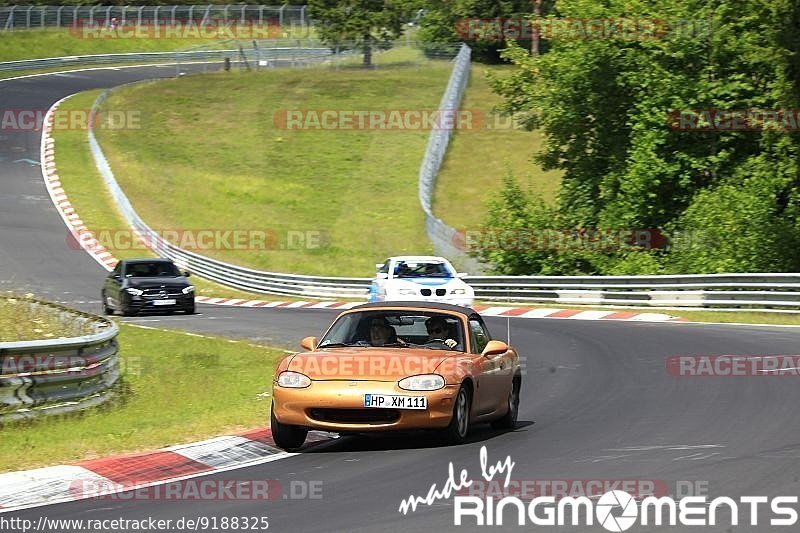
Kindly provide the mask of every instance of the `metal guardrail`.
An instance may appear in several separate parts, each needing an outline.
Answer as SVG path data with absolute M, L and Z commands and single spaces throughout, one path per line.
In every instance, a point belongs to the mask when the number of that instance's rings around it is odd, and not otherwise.
M 81 409 L 101 403 L 110 397 L 109 389 L 115 384 L 120 375 L 117 338 L 118 326 L 113 322 L 104 318 L 69 309 L 55 304 L 33 300 L 24 300 L 31 305 L 50 307 L 60 313 L 91 322 L 95 332 L 89 335 L 69 338 L 13 342 L 0 342 L 0 423 L 43 415 L 58 414 Z
M 131 63 L 135 64 L 156 63 L 182 63 L 204 61 L 221 61 L 228 58 L 234 61 L 239 61 L 244 53 L 244 58 L 256 64 L 260 61 L 273 61 L 304 62 L 329 58 L 333 53 L 329 48 L 321 47 L 274 47 L 255 50 L 251 49 L 205 50 L 168 52 L 134 53 L 73 56 L 4 62 L 0 62 L 0 71 L 13 71 L 70 67 L 83 65 L 116 64 Z
M 476 297 L 483 300 L 590 305 L 641 306 L 665 308 L 709 308 L 736 310 L 800 310 L 800 273 L 751 273 L 743 274 L 628 276 L 483 276 L 470 277 L 465 280 L 476 289 Z
M 0 30 L 11 31 L 17 29 L 41 29 L 51 27 L 72 27 L 83 22 L 108 26 L 114 18 L 121 24 L 131 23 L 135 24 L 174 25 L 178 22 L 190 22 L 202 25 L 211 22 L 234 23 L 247 21 L 262 24 L 269 23 L 287 26 L 307 28 L 310 24 L 307 14 L 307 7 L 303 5 L 280 5 L 276 6 L 262 5 L 207 5 L 117 6 L 41 6 L 19 5 L 7 7 L 0 7 Z

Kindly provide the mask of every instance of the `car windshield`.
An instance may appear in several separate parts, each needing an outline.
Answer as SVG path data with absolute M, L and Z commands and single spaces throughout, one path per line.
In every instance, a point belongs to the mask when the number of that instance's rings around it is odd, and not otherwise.
M 395 276 L 401 278 L 429 277 L 444 278 L 454 277 L 449 267 L 444 262 L 415 262 L 399 261 L 395 267 Z
M 448 314 L 423 311 L 373 310 L 349 313 L 337 319 L 319 343 L 319 348 L 352 347 L 368 347 L 419 348 L 464 351 L 464 334 L 461 322 L 457 317 Z
M 174 264 L 166 262 L 142 262 L 140 263 L 132 263 L 127 265 L 125 272 L 126 277 L 177 277 L 182 275 Z

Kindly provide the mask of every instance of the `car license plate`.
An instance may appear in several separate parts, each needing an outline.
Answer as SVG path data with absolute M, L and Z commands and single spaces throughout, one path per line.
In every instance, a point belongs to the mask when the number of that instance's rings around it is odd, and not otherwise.
M 153 301 L 153 305 L 160 306 L 173 305 L 177 304 L 175 299 L 165 299 L 163 300 L 155 300 Z
M 364 407 L 375 408 L 398 409 L 410 409 L 425 410 L 427 407 L 427 398 L 423 396 L 384 395 L 374 394 L 364 394 Z

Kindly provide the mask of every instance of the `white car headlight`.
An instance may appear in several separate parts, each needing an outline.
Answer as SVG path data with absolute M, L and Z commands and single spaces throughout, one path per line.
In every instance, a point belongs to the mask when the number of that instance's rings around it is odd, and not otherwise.
M 284 371 L 278 376 L 277 381 L 279 386 L 287 388 L 303 388 L 308 387 L 311 383 L 311 379 L 304 374 L 292 371 Z
M 455 294 L 460 295 L 466 294 L 466 290 L 462 288 L 451 289 L 451 294 Z
M 194 292 L 195 291 L 195 287 L 190 285 L 182 289 L 182 293 L 185 294 L 189 294 Z
M 130 294 L 134 296 L 139 296 L 143 294 L 143 291 L 139 289 L 133 288 L 128 288 L 124 290 L 129 294 Z
M 398 386 L 404 390 L 419 391 L 431 391 L 440 389 L 445 386 L 445 381 L 442 376 L 435 374 L 426 374 L 407 377 L 398 382 Z

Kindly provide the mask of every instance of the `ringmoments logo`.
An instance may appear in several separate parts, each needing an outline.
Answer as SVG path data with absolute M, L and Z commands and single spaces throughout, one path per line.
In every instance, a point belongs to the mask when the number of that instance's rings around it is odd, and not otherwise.
M 398 511 L 405 515 L 423 505 L 430 506 L 439 501 L 453 497 L 454 525 L 467 527 L 504 525 L 535 526 L 600 526 L 607 531 L 623 532 L 636 525 L 674 526 L 761 525 L 767 524 L 772 527 L 794 527 L 798 520 L 798 496 L 742 496 L 737 499 L 728 497 L 686 496 L 678 499 L 668 496 L 642 495 L 638 498 L 624 490 L 608 490 L 595 501 L 588 496 L 538 496 L 526 501 L 514 495 L 504 497 L 464 495 L 464 491 L 477 482 L 492 483 L 496 477 L 508 488 L 512 481 L 511 476 L 515 464 L 510 457 L 489 465 L 486 447 L 482 446 L 480 452 L 481 477 L 473 479 L 466 469 L 461 469 L 457 476 L 452 461 L 448 466 L 448 476 L 441 488 L 436 483 L 432 484 L 425 496 L 410 496 L 401 502 Z

